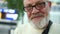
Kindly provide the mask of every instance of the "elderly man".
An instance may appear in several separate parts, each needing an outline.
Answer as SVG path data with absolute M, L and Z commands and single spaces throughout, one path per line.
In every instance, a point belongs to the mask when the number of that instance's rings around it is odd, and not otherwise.
M 28 18 L 28 23 L 21 25 L 20 26 L 16 28 L 15 33 L 16 34 L 60 34 L 60 26 L 59 28 L 60 25 L 58 24 L 52 23 L 49 19 L 49 11 L 51 6 L 51 2 L 50 2 L 47 0 L 25 0 L 23 1 L 24 5 L 24 8 L 27 14 Z

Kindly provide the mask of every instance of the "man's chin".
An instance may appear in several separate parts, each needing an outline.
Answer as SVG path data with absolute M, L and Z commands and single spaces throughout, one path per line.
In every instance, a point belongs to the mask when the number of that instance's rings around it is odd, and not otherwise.
M 28 22 L 32 25 L 31 26 L 37 29 L 41 29 L 42 28 L 37 22 L 37 25 L 35 21 L 35 23 L 31 21 Z
M 45 24 L 47 24 L 49 19 L 48 18 L 44 18 L 42 19 L 38 22 L 34 22 L 31 20 L 29 20 L 30 24 L 34 27 L 40 29 L 45 28 L 43 27 L 47 25 Z

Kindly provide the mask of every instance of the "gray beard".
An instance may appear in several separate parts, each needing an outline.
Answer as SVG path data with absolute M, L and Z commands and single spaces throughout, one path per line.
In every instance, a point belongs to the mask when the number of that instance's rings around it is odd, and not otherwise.
M 34 28 L 39 29 L 43 29 L 49 22 L 49 14 L 48 16 L 43 18 L 40 22 L 36 23 L 33 23 L 30 19 L 29 22 Z

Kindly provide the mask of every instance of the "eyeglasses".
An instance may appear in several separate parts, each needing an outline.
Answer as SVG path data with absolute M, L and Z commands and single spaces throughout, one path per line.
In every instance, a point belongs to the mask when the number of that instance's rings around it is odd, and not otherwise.
M 34 7 L 38 10 L 45 8 L 46 2 L 41 2 L 43 3 L 38 3 L 35 5 L 34 6 L 30 5 L 26 7 L 23 8 L 28 11 L 25 12 L 29 12 L 32 11 Z

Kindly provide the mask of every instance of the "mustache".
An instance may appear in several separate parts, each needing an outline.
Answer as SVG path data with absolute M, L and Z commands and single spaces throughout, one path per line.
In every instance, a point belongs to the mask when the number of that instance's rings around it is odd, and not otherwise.
M 33 18 L 40 17 L 44 17 L 44 14 L 42 13 L 39 13 L 31 15 L 30 19 L 31 17 L 31 21 Z

